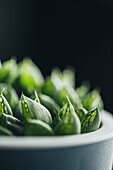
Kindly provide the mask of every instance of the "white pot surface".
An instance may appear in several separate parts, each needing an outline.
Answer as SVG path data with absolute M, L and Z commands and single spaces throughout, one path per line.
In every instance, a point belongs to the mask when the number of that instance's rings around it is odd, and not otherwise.
M 52 148 L 67 147 L 78 146 L 92 144 L 98 142 L 102 142 L 100 141 L 106 140 L 113 137 L 113 116 L 109 113 L 107 111 L 103 110 L 101 114 L 102 114 L 102 127 L 99 129 L 93 132 L 89 133 L 76 135 L 62 136 L 43 137 L 0 137 L 0 148 L 37 148 Z

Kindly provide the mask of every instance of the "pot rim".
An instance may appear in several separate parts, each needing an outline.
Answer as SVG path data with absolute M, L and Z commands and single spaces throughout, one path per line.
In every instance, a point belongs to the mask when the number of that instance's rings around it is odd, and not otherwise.
M 101 114 L 102 114 L 102 127 L 96 131 L 84 134 L 71 135 L 65 136 L 61 136 L 43 137 L 5 137 L 1 136 L 0 139 L 0 149 L 38 149 L 44 149 L 55 148 L 68 147 L 85 146 L 83 145 L 93 144 L 99 142 L 100 142 L 113 138 L 113 116 L 109 113 L 107 111 L 103 110 Z

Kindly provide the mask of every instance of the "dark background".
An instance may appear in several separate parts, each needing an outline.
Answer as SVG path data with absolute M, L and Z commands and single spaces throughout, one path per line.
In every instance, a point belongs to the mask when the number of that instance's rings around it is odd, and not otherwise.
M 93 89 L 96 85 L 97 86 L 101 87 L 101 93 L 104 100 L 106 110 L 113 112 L 113 64 L 112 60 L 113 56 L 113 26 L 112 22 L 113 14 L 113 6 L 112 1 L 108 0 L 102 1 L 104 2 L 94 0 L 84 1 L 53 1 L 39 0 L 41 1 L 27 0 L 20 1 L 18 0 L 1 0 L 0 3 L 0 59 L 4 61 L 12 56 L 17 56 L 17 60 L 20 61 L 23 57 L 27 56 L 31 56 L 32 59 L 41 69 L 44 75 L 47 76 L 50 72 L 52 67 L 58 66 L 62 69 L 68 65 L 72 65 L 76 69 L 76 73 L 77 85 L 79 85 L 81 81 L 85 79 L 90 81 Z

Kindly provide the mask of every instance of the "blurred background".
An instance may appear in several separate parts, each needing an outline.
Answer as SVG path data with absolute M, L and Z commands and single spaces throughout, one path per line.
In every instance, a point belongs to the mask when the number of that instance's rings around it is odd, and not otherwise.
M 4 61 L 12 56 L 16 56 L 19 62 L 23 57 L 27 56 L 31 57 L 34 62 L 38 65 L 44 75 L 47 76 L 50 72 L 52 67 L 59 66 L 62 70 L 65 66 L 70 65 L 74 67 L 76 71 L 76 86 L 80 85 L 82 80 L 89 80 L 93 88 L 97 86 L 101 87 L 101 93 L 104 100 L 105 105 L 105 109 L 113 113 L 113 64 L 112 60 L 113 56 L 113 24 L 108 24 L 112 22 L 113 12 L 113 6 L 112 1 L 108 0 L 100 1 L 102 0 L 76 1 L 65 1 L 59 0 L 55 1 L 37 0 L 39 1 L 29 0 L 1 0 L 0 3 L 0 59 Z

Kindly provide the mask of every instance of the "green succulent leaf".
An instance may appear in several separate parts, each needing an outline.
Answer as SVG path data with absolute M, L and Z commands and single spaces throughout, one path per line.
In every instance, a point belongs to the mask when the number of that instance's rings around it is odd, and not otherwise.
M 31 94 L 37 89 L 41 88 L 44 82 L 44 79 L 42 74 L 38 67 L 29 59 L 25 59 L 20 63 L 19 62 L 18 67 L 15 79 L 13 83 L 14 88 L 16 89 L 19 94 L 20 94 L 22 90 L 27 94 Z
M 14 135 L 23 136 L 24 134 L 24 128 L 21 126 L 15 124 L 11 124 L 9 121 L 7 124 L 7 129 L 8 129 L 12 132 L 13 132 Z
M 53 72 L 51 75 L 52 76 L 47 77 L 43 87 L 42 89 L 42 93 L 43 93 L 55 99 L 57 95 L 57 93 L 61 90 L 62 86 L 62 82 L 58 75 L 57 74 Z
M 50 112 L 53 118 L 55 118 L 55 117 L 60 110 L 60 109 L 59 105 L 55 102 L 55 100 L 48 96 L 43 94 L 40 94 L 39 97 L 42 105 L 44 105 Z
M 55 119 L 53 123 L 54 131 L 56 135 L 64 135 L 79 134 L 81 130 L 81 126 L 80 121 L 76 113 L 75 112 L 74 108 L 69 99 L 66 100 L 68 100 L 67 102 L 60 111 Z
M 14 117 L 15 116 L 5 114 L 4 112 L 0 118 L 0 125 L 1 125 L 5 127 L 6 127 L 8 122 L 12 124 L 14 124 L 22 126 L 22 125 L 21 121 Z
M 0 70 L 0 82 L 4 82 L 11 83 L 12 82 L 14 78 L 16 73 L 17 65 L 15 59 L 10 59 L 12 60 L 9 60 L 3 63 L 3 64 Z
M 52 71 L 51 75 L 48 77 L 47 78 L 43 87 L 42 90 L 43 93 L 55 99 L 56 101 L 57 99 L 57 97 L 58 95 L 65 86 L 69 85 L 73 87 L 74 87 L 75 79 L 75 74 L 73 69 L 65 69 L 62 74 L 62 72 L 61 72 L 59 68 L 54 68 Z
M 39 120 L 32 120 L 34 119 L 27 121 L 27 123 L 25 125 L 24 134 L 28 136 L 53 136 L 54 134 L 54 133 L 51 127 L 47 124 L 46 123 Z
M 14 118 L 15 117 L 20 120 L 20 121 L 24 123 L 25 119 L 24 118 L 23 110 L 22 109 L 21 100 L 19 100 L 17 105 L 16 106 L 15 110 L 13 116 L 14 114 Z
M 78 95 L 74 89 L 72 89 L 74 88 L 69 85 L 67 85 L 63 87 L 60 91 L 58 95 L 58 99 L 57 99 L 60 105 L 61 106 L 62 106 L 66 103 L 67 99 L 66 98 L 66 94 L 68 96 L 75 109 L 78 109 L 76 108 L 80 107 L 81 103 L 80 99 Z
M 39 103 L 38 103 L 27 97 L 22 94 L 21 101 L 23 111 L 24 115 L 24 117 L 26 120 L 33 119 L 37 119 L 42 121 L 46 123 L 51 125 L 52 121 L 52 118 L 50 113 L 44 106 Z
M 35 101 L 38 103 L 40 103 L 40 100 L 36 91 L 35 92 Z
M 62 83 L 62 85 L 67 85 L 68 84 L 72 86 L 74 89 L 75 85 L 75 70 L 71 67 L 70 66 L 68 67 L 67 68 L 63 70 L 63 72 L 61 72 L 61 70 L 58 68 L 57 67 L 52 70 L 52 75 L 54 75 L 60 79 Z
M 90 86 L 89 82 L 86 82 L 82 83 L 82 85 L 80 87 L 76 88 L 76 92 L 79 96 L 82 101 L 83 99 L 88 92 L 90 88 Z
M 16 118 L 11 115 L 8 115 L 6 114 L 4 112 L 0 118 L 0 125 L 4 127 L 5 128 L 6 128 L 12 132 L 16 135 L 23 135 L 23 127 L 21 121 L 20 121 Z
M 74 89 L 75 85 L 75 70 L 71 67 L 66 68 L 63 72 L 62 79 L 62 80 L 64 84 L 68 84 L 67 83 L 73 87 Z
M 76 112 L 80 120 L 81 122 L 84 117 L 88 112 L 85 108 L 83 108 L 82 104 L 80 108 L 76 110 Z
M 82 133 L 86 133 L 91 132 L 97 130 L 100 126 L 101 120 L 101 116 L 99 111 L 98 108 L 96 108 L 92 110 L 87 113 L 84 117 L 81 122 L 81 131 Z
M 101 111 L 103 108 L 103 102 L 101 97 L 98 91 L 96 90 L 91 91 L 93 92 L 88 93 L 85 97 L 82 102 L 83 107 L 87 110 L 89 111 L 96 107 L 100 109 Z
M 11 115 L 13 115 L 11 108 L 8 102 L 2 93 L 1 91 L 0 96 L 0 116 L 4 113 Z
M 0 136 L 13 136 L 13 133 L 9 130 L 8 129 L 1 126 L 0 127 Z
M 1 90 L 4 96 L 7 100 L 9 104 L 10 105 L 12 110 L 14 111 L 16 106 L 18 103 L 19 99 L 17 94 L 15 90 L 9 85 L 5 83 L 0 83 L 0 92 Z

